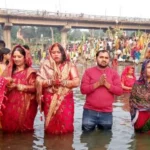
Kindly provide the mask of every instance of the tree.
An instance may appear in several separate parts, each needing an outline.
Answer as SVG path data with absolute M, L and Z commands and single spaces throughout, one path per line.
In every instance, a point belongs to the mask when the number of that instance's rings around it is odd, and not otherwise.
M 68 32 L 68 38 L 69 40 L 67 41 L 73 41 L 82 40 L 82 33 L 80 29 L 74 29 Z
M 19 30 L 19 26 L 13 26 L 11 30 L 11 35 L 12 41 L 15 41 L 17 38 L 17 31 Z

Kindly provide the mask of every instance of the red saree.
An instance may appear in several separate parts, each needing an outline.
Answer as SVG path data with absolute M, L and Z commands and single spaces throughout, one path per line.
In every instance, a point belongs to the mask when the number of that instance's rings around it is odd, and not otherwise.
M 55 115 L 55 117 L 53 117 L 49 123 L 49 124 L 46 129 L 45 131 L 48 133 L 58 134 L 63 133 L 73 132 L 74 130 L 73 126 L 74 118 L 74 108 L 73 93 L 71 92 L 65 96 L 60 106 Z M 44 115 L 47 116 L 48 114 L 48 110 L 50 105 L 52 101 L 52 98 L 50 98 L 54 95 L 53 94 L 45 91 L 44 94 L 43 101 L 44 99 L 43 103 L 43 107 Z
M 35 86 L 36 74 L 35 70 L 31 68 L 32 62 L 30 52 L 20 45 L 18 45 L 14 47 L 9 64 L 3 74 L 4 77 L 8 77 L 12 78 L 12 82 L 7 85 L 6 93 L 7 101 L 4 102 L 5 107 L 6 107 L 3 111 L 3 115 L 1 119 L 2 123 L 2 128 L 4 132 L 17 132 L 32 131 L 33 129 L 34 118 L 35 118 L 37 111 L 37 102 L 35 98 L 36 98 L 36 91 Z M 22 70 L 18 71 L 14 69 L 15 64 L 13 58 L 13 52 L 18 49 L 19 50 L 20 49 L 24 50 L 25 54 L 24 58 L 24 63 L 26 67 Z M 12 88 L 9 87 L 12 85 L 17 85 Z
M 134 126 L 137 131 L 138 129 L 142 129 L 146 123 L 147 123 L 150 118 L 150 112 L 148 111 L 143 111 L 139 112 L 139 114 L 135 124 L 134 125 Z
M 37 104 L 35 98 L 35 88 L 31 88 L 31 89 L 26 88 L 24 91 L 18 91 L 17 89 L 13 89 L 13 90 L 7 92 L 6 97 L 7 95 L 8 100 L 4 103 L 6 107 L 3 111 L 2 122 L 2 127 L 3 131 L 8 132 L 16 132 L 20 131 L 20 132 L 33 130 L 33 126 L 35 115 L 36 117 L 37 109 Z M 13 74 L 12 77 L 15 81 L 15 83 L 20 84 L 27 85 L 25 86 L 32 85 L 35 83 L 36 75 L 34 71 L 30 68 L 27 69 Z
M 57 134 L 61 134 L 71 132 L 73 132 L 74 111 L 74 105 L 72 88 L 77 86 L 79 82 L 78 74 L 75 66 L 73 64 L 72 66 L 70 62 L 67 62 L 61 66 L 62 70 L 61 69 L 60 73 L 65 75 L 65 77 L 68 81 L 68 86 L 70 87 L 55 87 L 52 85 L 48 86 L 50 87 L 43 88 L 42 108 L 43 112 L 44 110 L 45 122 L 45 131 L 48 133 Z M 41 81 L 40 80 L 43 82 L 48 80 L 45 80 L 41 78 L 43 77 L 48 78 L 51 80 L 52 77 L 54 77 L 54 71 L 50 68 L 49 61 L 50 60 L 46 60 L 38 73 L 38 76 L 37 81 Z M 40 89 L 39 86 L 36 86 L 38 91 Z M 45 66 L 49 68 L 47 68 L 43 67 Z M 65 71 L 63 70 L 67 70 L 67 72 Z M 56 92 L 55 90 L 56 88 Z
M 2 77 L 0 77 L 0 130 L 2 128 L 1 123 L 1 117 L 3 114 L 2 113 L 2 109 L 5 108 L 4 101 L 4 99 L 6 99 L 4 92 L 5 94 L 6 83 L 7 85 L 7 80 L 6 80 Z
M 127 68 L 126 66 L 122 73 L 121 78 L 121 83 L 125 86 L 131 88 L 132 88 L 132 87 L 134 84 L 136 80 L 136 78 L 133 71 L 132 77 L 130 77 L 129 78 L 128 73 L 130 69 L 134 69 L 135 68 L 131 66 L 127 66 Z M 124 92 L 131 92 L 131 90 L 123 88 Z
M 55 62 L 50 55 L 41 65 L 41 67 L 37 74 L 38 75 L 36 83 L 37 83 L 37 97 L 40 107 L 42 103 L 42 110 L 44 111 L 45 121 L 45 129 L 46 133 L 59 134 L 67 133 L 69 132 L 73 132 L 74 111 L 74 105 L 72 88 L 78 87 L 79 83 L 79 78 L 76 66 L 69 61 L 66 61 L 57 66 Z M 59 80 L 61 82 L 66 81 L 66 84 L 57 86 L 53 84 L 53 81 L 57 81 Z M 43 85 L 46 83 L 46 86 Z

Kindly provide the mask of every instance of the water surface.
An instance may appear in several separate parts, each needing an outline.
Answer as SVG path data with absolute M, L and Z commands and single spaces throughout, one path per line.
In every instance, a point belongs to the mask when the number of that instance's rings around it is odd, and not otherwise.
M 85 96 L 80 93 L 80 88 L 74 89 L 75 109 L 74 124 L 75 130 L 73 134 L 57 135 L 44 135 L 44 122 L 40 120 L 40 114 L 38 113 L 35 120 L 35 133 L 11 134 L 4 134 L 0 133 L 0 150 L 33 150 L 89 150 L 150 150 L 150 135 L 146 134 L 135 134 L 133 128 L 131 124 L 129 110 L 128 99 L 129 95 L 125 94 L 119 97 L 117 97 L 113 105 L 113 126 L 112 131 L 101 131 L 97 130 L 93 132 L 87 134 L 83 134 L 81 130 L 81 126 L 83 107 L 85 100 Z M 81 77 L 86 67 L 81 65 L 78 66 L 80 75 Z M 139 76 L 140 66 L 136 66 L 135 69 L 137 78 Z M 118 69 L 120 75 L 125 66 L 119 66 Z M 12 116 L 13 118 L 13 113 Z

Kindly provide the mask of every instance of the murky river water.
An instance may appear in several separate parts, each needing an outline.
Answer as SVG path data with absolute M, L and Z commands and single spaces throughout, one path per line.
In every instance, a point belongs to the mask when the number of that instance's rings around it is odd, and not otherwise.
M 117 97 L 113 105 L 114 106 L 113 113 L 113 126 L 112 131 L 95 131 L 88 134 L 83 134 L 81 130 L 81 121 L 82 117 L 83 105 L 85 100 L 85 96 L 81 95 L 79 87 L 74 90 L 75 108 L 74 124 L 75 130 L 73 134 L 68 134 L 59 136 L 51 135 L 44 135 L 44 129 L 43 131 L 44 126 L 42 120 L 41 122 L 38 113 L 35 122 L 35 131 L 34 133 L 12 134 L 14 135 L 4 134 L 0 133 L 0 150 L 37 150 L 94 150 L 150 150 L 150 135 L 144 134 L 135 134 L 132 125 L 131 127 L 130 116 L 128 110 L 129 109 L 128 102 L 128 95 L 122 95 L 121 97 Z M 81 65 L 79 68 L 80 75 L 82 75 L 84 71 L 85 67 Z M 136 76 L 139 76 L 140 66 L 136 66 Z M 118 66 L 118 70 L 120 74 L 124 67 L 124 66 Z M 13 118 L 13 113 L 12 116 Z

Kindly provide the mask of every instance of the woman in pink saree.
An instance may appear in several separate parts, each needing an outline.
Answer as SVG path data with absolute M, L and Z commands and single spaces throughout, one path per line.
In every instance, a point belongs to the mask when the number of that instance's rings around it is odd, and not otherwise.
M 20 132 L 33 131 L 33 127 L 34 119 L 36 115 L 37 111 L 37 103 L 35 97 L 36 91 L 35 87 L 36 73 L 34 69 L 30 67 L 32 63 L 30 53 L 26 49 L 19 45 L 17 45 L 13 50 L 11 55 L 11 59 L 9 64 L 6 70 L 4 71 L 3 76 L 10 80 L 6 87 L 7 88 L 6 95 L 7 99 L 4 103 L 5 107 L 7 108 L 3 109 L 2 124 L 2 130 L 5 132 Z
M 60 44 L 56 43 L 51 46 L 49 50 L 50 54 L 46 60 L 41 64 L 41 68 L 37 74 L 38 75 L 37 80 L 37 94 L 38 102 L 41 108 L 41 111 L 44 111 L 45 121 L 45 129 L 46 133 L 59 134 L 67 133 L 69 132 L 73 132 L 74 128 L 73 129 L 74 115 L 74 108 L 73 93 L 72 88 L 79 86 L 79 78 L 76 66 L 69 61 L 62 46 Z

